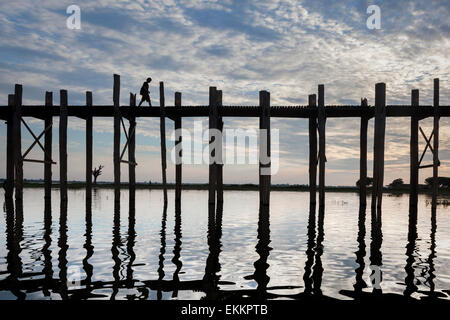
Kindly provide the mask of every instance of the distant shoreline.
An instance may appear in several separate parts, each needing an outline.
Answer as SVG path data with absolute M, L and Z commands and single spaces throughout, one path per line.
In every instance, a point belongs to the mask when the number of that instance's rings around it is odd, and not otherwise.
M 223 190 L 246 191 L 258 191 L 259 189 L 258 184 L 223 184 Z M 271 190 L 276 191 L 309 191 L 309 185 L 293 185 L 275 184 L 271 186 Z M 325 190 L 329 192 L 348 192 L 359 193 L 359 187 L 353 186 L 326 186 Z M 181 185 L 183 190 L 208 190 L 208 184 L 185 183 Z M 389 193 L 398 194 L 409 193 L 409 185 L 406 184 L 397 188 L 384 187 L 384 192 Z M 136 189 L 162 189 L 162 184 L 158 183 L 154 183 L 150 184 L 146 183 L 136 183 Z M 44 183 L 40 181 L 33 182 L 25 181 L 24 184 L 24 188 L 44 188 Z M 115 185 L 111 182 L 101 182 L 94 185 L 93 188 L 102 189 L 113 189 Z M 74 182 L 68 182 L 68 189 L 82 189 L 86 187 L 86 183 L 73 181 Z M 431 194 L 433 190 L 425 185 L 419 185 L 419 188 L 418 192 L 422 194 Z M 167 187 L 169 189 L 174 189 L 176 184 L 168 182 Z M 450 194 L 450 189 L 440 189 L 440 193 Z M 59 189 L 59 183 L 53 181 L 52 188 Z M 120 188 L 124 189 L 128 188 L 128 183 L 122 183 Z M 370 195 L 371 187 L 367 187 L 367 194 Z

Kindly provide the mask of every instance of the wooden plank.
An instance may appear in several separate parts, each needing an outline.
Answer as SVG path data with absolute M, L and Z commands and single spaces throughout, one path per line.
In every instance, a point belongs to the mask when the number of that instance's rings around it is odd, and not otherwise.
M 49 161 L 37 159 L 30 159 L 26 158 L 28 159 L 23 159 L 23 162 L 31 162 L 36 163 L 51 164 L 55 164 L 57 163 L 53 161 Z
M 176 161 L 175 170 L 176 170 L 175 174 L 176 178 L 175 193 L 175 202 L 181 202 L 182 170 L 182 136 L 181 132 L 182 128 L 182 118 L 179 116 L 174 119 L 175 137 L 175 145 Z M 179 110 L 181 109 L 182 99 L 182 94 L 179 92 L 175 92 L 175 107 Z
M 411 115 L 410 138 L 410 194 L 409 203 L 410 209 L 417 209 L 418 195 L 418 184 L 419 170 L 418 147 L 418 135 L 419 121 L 416 115 Z M 419 107 L 419 90 L 412 90 L 411 99 L 411 103 L 412 107 Z
M 14 173 L 15 169 L 14 165 L 15 159 L 15 149 L 14 128 L 13 119 L 14 115 L 15 95 L 11 94 L 8 97 L 8 108 L 10 112 L 8 116 L 7 123 L 7 146 L 6 151 L 7 155 L 6 166 L 6 177 L 5 192 L 5 196 L 8 200 L 12 200 L 14 189 Z
M 439 184 L 438 179 L 439 155 L 439 122 L 440 118 L 439 95 L 439 80 L 437 77 L 434 81 L 434 94 L 433 105 L 434 109 L 433 128 L 434 135 L 433 142 L 433 169 L 432 204 L 432 208 L 436 208 Z
M 384 172 L 384 156 L 385 134 L 386 112 L 386 85 L 383 83 L 377 83 L 375 90 L 375 118 L 374 141 L 373 181 L 372 196 L 372 208 L 381 209 L 383 188 Z
M 208 201 L 209 205 L 215 205 L 216 201 L 216 192 L 217 174 L 216 170 L 217 168 L 213 160 L 215 157 L 215 150 L 210 149 L 214 140 L 214 138 L 212 130 L 217 129 L 217 116 L 218 112 L 217 107 L 217 91 L 216 87 L 210 87 L 209 90 L 209 159 L 209 174 L 208 197 Z
M 114 174 L 114 199 L 116 204 L 120 203 L 120 139 L 121 135 L 120 128 L 120 117 L 121 117 L 119 108 L 120 102 L 120 75 L 114 74 L 113 96 L 114 110 L 114 133 L 113 152 Z
M 129 167 L 128 165 L 129 173 L 129 188 L 130 200 L 135 198 L 136 179 L 136 175 L 135 170 L 136 172 L 135 164 L 136 160 L 135 155 L 135 139 L 136 121 L 136 117 L 131 113 L 129 120 L 129 131 L 128 135 L 129 139 L 128 154 Z M 136 107 L 136 95 L 130 93 L 130 107 Z
M 60 200 L 62 204 L 67 203 L 67 124 L 68 120 L 67 105 L 68 99 L 66 90 L 60 90 L 60 112 L 59 135 L 59 152 L 60 174 Z
M 15 96 L 14 100 L 15 104 L 14 111 L 13 121 L 15 145 L 15 158 L 14 162 L 15 168 L 15 198 L 18 203 L 22 203 L 23 197 L 23 163 L 21 143 L 21 123 L 22 115 L 21 111 L 22 107 L 22 85 L 16 83 L 15 88 Z
M 223 202 L 223 140 L 222 136 L 223 130 L 223 120 L 220 114 L 221 109 L 222 105 L 222 90 L 217 90 L 217 104 L 218 108 L 217 119 L 217 128 L 220 132 L 221 137 L 220 138 L 217 145 L 217 152 L 218 152 L 217 156 L 218 162 L 216 165 L 216 182 L 217 200 L 218 204 Z
M 164 87 L 164 83 L 160 81 L 160 125 L 161 155 L 162 177 L 162 181 L 164 197 L 164 203 L 166 204 L 168 200 L 167 195 L 167 187 L 166 170 L 167 166 L 166 153 L 166 140 L 165 117 L 165 102 Z
M 52 176 L 52 141 L 53 117 L 51 114 L 51 110 L 53 107 L 53 97 L 52 92 L 46 92 L 45 97 L 45 107 L 47 111 L 45 119 L 45 125 L 44 125 L 46 129 L 44 139 L 44 150 L 45 148 L 44 157 L 45 162 L 44 167 L 44 199 L 49 202 L 51 198 Z
M 86 201 L 91 203 L 92 195 L 92 183 L 93 175 L 92 177 L 93 165 L 93 119 L 91 114 L 92 110 L 93 101 L 92 92 L 88 91 L 86 93 L 86 115 L 85 119 L 86 123 L 86 166 L 85 170 L 86 188 Z
M 367 139 L 368 121 L 369 119 L 367 115 L 362 115 L 360 123 L 360 180 L 359 178 L 360 184 L 360 208 L 366 208 L 367 184 Z M 361 104 L 361 109 L 367 109 L 368 107 L 367 103 L 367 99 L 362 99 Z
M 324 108 L 324 85 L 319 85 L 318 90 L 318 121 L 319 143 L 319 207 L 323 208 L 325 204 L 325 170 L 326 154 L 325 150 L 326 146 L 326 116 Z
M 259 91 L 260 115 L 259 125 L 260 131 L 259 154 L 259 178 L 260 200 L 260 205 L 264 206 L 268 206 L 270 202 L 271 168 L 271 150 L 270 127 L 270 93 L 266 91 Z
M 316 188 L 317 172 L 317 120 L 316 116 L 309 116 L 309 178 L 310 200 L 310 204 L 315 206 L 316 202 L 316 192 L 317 186 Z M 317 109 L 316 102 L 316 95 L 309 95 L 309 108 L 315 111 Z
M 360 118 L 365 112 L 369 119 L 374 117 L 375 107 L 370 107 L 364 112 L 361 110 L 360 105 L 329 105 L 325 107 L 327 118 Z M 414 113 L 421 119 L 433 116 L 434 110 L 433 106 L 429 105 L 422 105 L 415 110 L 409 105 L 386 105 L 386 117 L 409 117 Z M 271 118 L 303 118 L 308 119 L 312 114 L 310 109 L 305 106 L 272 106 Z M 209 106 L 183 106 L 180 114 L 173 106 L 166 106 L 166 117 L 173 119 L 177 116 L 188 117 L 207 117 L 209 113 Z M 223 106 L 222 111 L 222 117 L 259 117 L 259 106 Z M 45 118 L 44 106 L 40 105 L 30 105 L 22 107 L 22 117 L 33 117 L 41 119 Z M 97 105 L 93 110 L 93 117 L 113 117 L 113 105 Z M 159 108 L 140 108 L 135 111 L 136 117 L 160 117 L 160 113 Z M 72 105 L 68 107 L 68 115 L 84 119 L 86 111 L 83 105 Z M 450 117 L 450 106 L 439 105 L 440 117 Z M 121 113 L 123 117 L 127 117 L 131 108 L 127 105 L 120 107 Z M 6 119 L 8 111 L 0 106 L 0 119 Z M 53 116 L 59 116 L 59 110 L 57 106 L 53 108 Z

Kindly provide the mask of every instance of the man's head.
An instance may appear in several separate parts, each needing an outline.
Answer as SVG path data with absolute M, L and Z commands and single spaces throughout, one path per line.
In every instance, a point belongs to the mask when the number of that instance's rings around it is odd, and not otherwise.
M 150 83 L 152 80 L 152 78 L 148 77 L 150 78 L 147 78 L 146 82 Z

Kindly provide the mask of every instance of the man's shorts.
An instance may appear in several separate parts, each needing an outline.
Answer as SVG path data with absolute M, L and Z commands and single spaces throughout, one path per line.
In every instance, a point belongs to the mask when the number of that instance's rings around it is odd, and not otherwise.
M 145 101 L 150 102 L 150 98 L 149 94 L 145 94 L 143 95 L 142 96 L 142 100 Z

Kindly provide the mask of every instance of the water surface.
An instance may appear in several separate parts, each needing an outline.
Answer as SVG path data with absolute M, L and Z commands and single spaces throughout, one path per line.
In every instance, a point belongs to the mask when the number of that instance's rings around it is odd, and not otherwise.
M 24 190 L 23 216 L 20 212 L 13 213 L 5 203 L 0 228 L 0 299 L 223 299 L 233 297 L 254 297 L 264 299 L 298 299 L 306 295 L 324 296 L 339 299 L 351 299 L 359 294 L 379 292 L 421 299 L 427 297 L 450 300 L 450 208 L 439 205 L 436 212 L 432 212 L 428 196 L 420 194 L 417 216 L 410 214 L 408 208 L 408 195 L 384 195 L 382 215 L 373 215 L 369 210 L 360 212 L 358 193 L 326 193 L 326 211 L 322 214 L 309 211 L 309 194 L 304 192 L 272 192 L 270 210 L 260 210 L 258 192 L 250 191 L 225 191 L 223 208 L 208 209 L 208 191 L 185 190 L 182 195 L 181 210 L 175 210 L 173 190 L 169 191 L 168 207 L 164 208 L 162 190 L 137 190 L 135 210 L 129 209 L 128 191 L 122 191 L 120 211 L 114 209 L 113 190 L 95 189 L 91 212 L 86 211 L 84 190 L 69 190 L 69 202 L 67 212 L 60 210 L 58 189 L 53 191 L 51 211 L 45 209 L 42 188 Z M 378 291 L 368 278 L 373 272 L 370 265 L 378 265 L 381 275 Z

